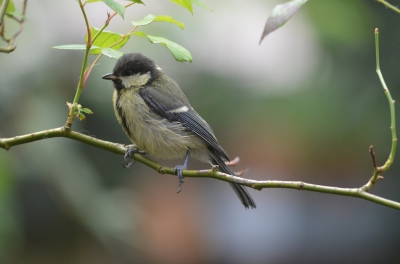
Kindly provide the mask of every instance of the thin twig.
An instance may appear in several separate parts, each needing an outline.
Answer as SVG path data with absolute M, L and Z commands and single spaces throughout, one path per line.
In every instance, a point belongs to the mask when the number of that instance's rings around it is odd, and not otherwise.
M 400 9 L 395 6 L 391 5 L 391 4 L 384 0 L 375 0 L 378 2 L 393 10 L 398 13 L 400 13 Z
M 15 16 L 11 16 L 12 20 L 13 19 L 20 24 L 20 26 L 18 30 L 11 38 L 7 38 L 4 34 L 5 33 L 3 20 L 5 13 L 3 14 L 3 4 L 9 1 L 5 0 L 0 8 L 0 30 L 1 28 L 0 34 L 4 41 L 8 43 L 8 47 L 0 47 L 0 52 L 9 53 L 15 50 L 16 48 L 15 44 L 14 43 L 16 39 L 23 30 L 24 28 L 26 11 L 27 9 L 27 1 L 29 0 L 24 0 L 23 4 L 22 17 L 21 19 L 16 18 Z M 8 6 L 6 4 L 5 8 Z M 6 9 L 4 9 L 4 13 L 5 11 Z
M 377 168 L 377 162 L 376 164 L 375 154 L 373 150 L 373 146 L 371 145 L 369 148 L 369 152 L 371 155 L 373 163 L 374 168 Z
M 3 24 L 3 22 L 6 11 L 7 8 L 9 3 L 9 0 L 4 0 L 1 6 L 0 7 L 0 26 L 4 25 Z

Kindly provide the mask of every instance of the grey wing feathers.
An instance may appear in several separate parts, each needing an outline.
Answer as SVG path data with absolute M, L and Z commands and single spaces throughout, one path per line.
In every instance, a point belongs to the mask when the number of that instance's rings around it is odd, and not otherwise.
M 229 159 L 226 153 L 223 149 L 219 144 L 212 131 L 208 124 L 191 108 L 186 112 L 182 113 L 178 113 L 177 116 L 178 120 L 190 131 L 195 134 L 201 138 L 215 151 L 226 160 L 230 160 Z
M 216 151 L 220 155 L 227 160 L 229 159 L 226 153 L 220 145 L 215 137 L 211 128 L 197 113 L 187 102 L 181 101 L 176 97 L 174 101 L 166 103 L 163 99 L 163 95 L 157 88 L 151 87 L 145 87 L 147 88 L 142 88 L 139 92 L 141 96 L 148 106 L 156 113 L 160 116 L 167 119 L 172 122 L 179 122 L 190 132 L 196 135 L 207 143 L 207 145 Z M 188 107 L 186 112 L 177 112 L 171 111 L 180 108 L 184 106 Z

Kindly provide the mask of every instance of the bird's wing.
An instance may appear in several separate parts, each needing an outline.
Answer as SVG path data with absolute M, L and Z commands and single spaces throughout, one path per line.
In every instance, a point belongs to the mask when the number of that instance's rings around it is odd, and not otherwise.
M 174 100 L 165 101 L 165 96 L 171 96 L 173 95 L 162 94 L 159 88 L 150 86 L 148 86 L 139 90 L 139 94 L 145 102 L 155 113 L 171 122 L 179 122 L 190 132 L 202 139 L 208 146 L 225 159 L 229 160 L 227 154 L 219 144 L 211 128 L 189 104 L 182 93 L 182 97 L 174 97 Z

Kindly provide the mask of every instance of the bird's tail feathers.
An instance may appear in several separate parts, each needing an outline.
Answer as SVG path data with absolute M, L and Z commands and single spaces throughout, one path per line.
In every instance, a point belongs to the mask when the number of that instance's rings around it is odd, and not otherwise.
M 233 183 L 229 183 L 232 188 L 245 207 L 246 209 L 250 207 L 252 208 L 256 208 L 256 204 L 255 203 L 250 195 L 244 187 L 238 184 Z M 232 175 L 236 175 L 233 172 L 219 156 L 214 153 L 214 151 L 210 150 L 211 158 L 211 163 L 214 165 L 218 165 L 221 172 Z

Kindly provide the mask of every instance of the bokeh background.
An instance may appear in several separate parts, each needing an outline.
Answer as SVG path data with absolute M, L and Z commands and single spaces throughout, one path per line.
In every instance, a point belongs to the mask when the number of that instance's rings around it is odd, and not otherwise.
M 177 63 L 163 46 L 150 44 L 146 39 L 134 36 L 124 48 L 123 52 L 141 52 L 150 57 L 178 82 L 195 108 L 212 126 L 221 144 L 232 158 L 239 156 L 242 160 L 236 170 L 250 168 L 245 177 L 258 180 L 299 180 L 312 183 L 344 187 L 359 187 L 367 182 L 373 170 L 368 147 L 374 144 L 378 163 L 383 164 L 388 156 L 391 144 L 389 107 L 375 70 L 374 28 L 380 29 L 381 63 L 383 74 L 394 99 L 399 99 L 400 15 L 374 1 L 322 0 L 309 2 L 283 27 L 258 44 L 267 17 L 272 8 L 283 1 L 204 1 L 214 12 L 194 6 L 194 15 L 169 1 L 145 1 L 146 6 L 135 5 L 127 10 L 124 20 L 116 16 L 108 29 L 123 33 L 131 30 L 131 20 L 138 20 L 149 14 L 165 14 L 185 23 L 185 31 L 171 24 L 158 23 L 142 28 L 144 32 L 169 38 L 190 50 L 194 59 L 193 63 Z M 378 263 L 394 263 L 400 260 L 400 211 L 359 199 L 302 191 L 281 189 L 249 190 L 257 204 L 257 210 L 245 210 L 227 184 L 216 180 L 186 178 L 181 194 L 176 194 L 179 182 L 172 175 L 161 175 L 139 163 L 129 170 L 123 169 L 121 156 L 64 138 L 55 138 L 17 146 L 8 151 L 0 149 L 0 263 Z M 83 51 L 63 51 L 51 49 L 54 45 L 83 43 L 86 31 L 77 1 L 42 1 L 29 1 L 26 28 L 17 40 L 17 50 L 10 54 L 0 54 L 0 137 L 10 137 L 62 126 L 67 116 L 66 102 L 73 100 L 83 56 Z M 128 140 L 115 119 L 111 102 L 112 84 L 99 78 L 112 70 L 116 61 L 103 57 L 93 70 L 79 102 L 95 112 L 84 121 L 75 121 L 73 129 L 100 139 L 127 144 Z M 397 157 L 393 166 L 370 192 L 400 202 L 400 163 Z M 86 7 L 91 26 L 102 27 L 108 8 L 101 2 Z M 190 160 L 190 169 L 206 169 L 210 167 Z M 173 166 L 183 161 L 162 161 L 166 165 Z M 18 9 L 22 1 L 15 0 Z M 390 3 L 400 5 L 400 0 Z

